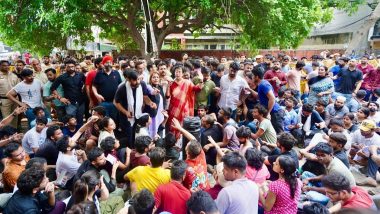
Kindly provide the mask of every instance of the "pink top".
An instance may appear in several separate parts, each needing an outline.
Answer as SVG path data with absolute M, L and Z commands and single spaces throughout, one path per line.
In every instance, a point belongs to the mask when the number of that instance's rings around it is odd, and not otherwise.
M 301 71 L 294 70 L 290 70 L 287 75 L 287 79 L 289 88 L 300 91 L 301 74 Z
M 250 180 L 254 181 L 255 183 L 260 184 L 264 183 L 266 180 L 270 178 L 270 174 L 266 165 L 264 163 L 262 167 L 258 172 L 254 167 L 248 166 L 246 168 L 246 177 Z
M 276 200 L 271 210 L 269 211 L 265 211 L 265 214 L 293 214 L 297 213 L 297 202 L 299 201 L 301 190 L 302 185 L 301 181 L 297 178 L 298 184 L 295 193 L 295 194 L 294 198 L 291 198 L 290 189 L 289 185 L 284 181 L 284 180 L 280 179 L 269 184 L 269 191 L 273 192 L 276 196 Z

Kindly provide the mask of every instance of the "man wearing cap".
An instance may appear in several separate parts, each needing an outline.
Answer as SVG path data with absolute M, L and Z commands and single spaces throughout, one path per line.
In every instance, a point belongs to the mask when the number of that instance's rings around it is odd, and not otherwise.
M 13 87 L 6 95 L 8 99 L 12 101 L 18 105 L 27 109 L 25 114 L 28 119 L 28 124 L 35 119 L 35 115 L 33 113 L 33 109 L 36 107 L 43 107 L 42 98 L 43 86 L 42 82 L 37 79 L 34 79 L 33 75 L 33 71 L 29 69 L 24 69 L 21 73 L 23 80 Z M 19 94 L 21 98 L 21 102 L 17 98 L 17 94 Z M 50 115 L 50 113 L 45 110 L 45 115 Z
M 113 102 L 114 97 L 116 93 L 118 86 L 122 81 L 120 75 L 118 71 L 112 69 L 113 58 L 107 55 L 103 59 L 101 64 L 104 66 L 104 69 L 99 70 L 96 75 L 93 82 L 92 88 L 93 92 L 101 106 L 106 108 L 107 115 L 111 117 L 115 121 L 117 121 L 117 110 Z
M 12 113 L 17 106 L 16 103 L 13 102 L 6 97 L 6 95 L 14 86 L 20 82 L 17 76 L 13 73 L 9 71 L 9 67 L 10 63 L 9 62 L 5 60 L 1 60 L 0 63 L 0 105 L 1 109 L 2 117 L 5 118 Z M 15 128 L 17 128 L 17 116 L 13 118 L 11 125 Z
M 370 177 L 360 182 L 357 182 L 358 185 L 366 185 L 377 186 L 376 177 L 376 173 L 380 165 L 379 158 L 379 152 L 378 148 L 380 148 L 380 136 L 375 132 L 376 126 L 375 121 L 366 119 L 362 122 L 359 129 L 352 134 L 352 138 L 353 148 L 359 148 L 359 149 L 354 158 L 354 160 L 360 163 L 363 160 L 368 160 L 368 170 L 366 174 Z
M 372 120 L 367 119 L 363 121 L 362 122 L 358 130 L 351 134 L 352 140 L 352 149 L 350 153 L 351 157 L 353 157 L 353 160 L 359 164 L 365 164 L 365 159 L 366 161 L 369 157 L 370 153 L 369 152 L 369 147 L 373 145 L 375 145 L 380 146 L 380 136 L 375 132 L 376 128 L 376 123 Z
M 335 79 L 340 78 L 340 84 L 338 88 L 336 90 L 337 93 L 343 96 L 347 99 L 347 103 L 351 100 L 352 96 L 356 96 L 355 95 L 361 87 L 361 85 L 363 81 L 363 73 L 355 67 L 357 63 L 355 59 L 351 59 L 348 63 L 348 68 L 341 69 L 334 78 Z
M 80 127 L 83 123 L 83 116 L 85 109 L 85 95 L 83 89 L 85 82 L 85 77 L 83 73 L 75 71 L 75 66 L 76 62 L 71 59 L 65 60 L 66 73 L 62 74 L 55 80 L 51 87 L 51 91 L 57 98 L 61 102 L 65 104 L 66 114 L 75 116 L 78 122 L 78 124 Z M 57 89 L 61 84 L 63 89 L 64 97 L 59 96 Z

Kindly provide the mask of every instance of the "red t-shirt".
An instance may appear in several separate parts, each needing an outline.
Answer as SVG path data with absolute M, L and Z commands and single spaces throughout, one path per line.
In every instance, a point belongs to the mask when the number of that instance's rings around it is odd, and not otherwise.
M 348 200 L 342 204 L 342 207 L 345 208 L 370 208 L 374 206 L 374 203 L 369 194 L 363 189 L 359 187 L 352 187 L 352 192 L 354 195 Z
M 96 107 L 97 103 L 98 104 L 97 98 L 95 96 L 92 90 L 92 87 L 93 81 L 97 73 L 96 69 L 91 71 L 90 70 L 86 76 L 85 84 L 86 86 L 90 86 L 90 95 L 91 99 Z
M 278 92 L 281 87 L 287 84 L 287 81 L 285 73 L 281 71 L 277 72 L 270 70 L 266 72 L 264 76 L 264 79 L 268 80 L 269 82 L 272 86 L 274 91 L 274 95 L 277 96 L 278 96 Z M 277 84 L 277 82 L 273 80 L 270 80 L 276 77 L 282 82 L 279 84 Z
M 154 194 L 155 201 L 155 205 L 158 209 L 158 213 L 164 211 L 172 213 L 181 214 L 186 214 L 187 212 L 186 202 L 190 198 L 191 194 L 191 192 L 178 182 L 174 181 L 169 182 L 171 183 L 159 185 Z
M 186 175 L 184 180 L 183 183 L 184 186 L 189 189 L 194 188 L 199 188 L 203 190 L 206 190 L 210 188 L 207 173 L 207 165 L 205 155 L 205 153 L 201 149 L 201 154 L 197 157 L 194 159 L 188 159 L 184 162 L 186 162 L 188 166 L 186 170 Z
M 130 163 L 131 169 L 132 169 L 138 166 L 146 166 L 151 164 L 150 159 L 147 155 L 144 155 L 136 157 L 136 151 L 134 150 L 133 149 L 130 155 Z

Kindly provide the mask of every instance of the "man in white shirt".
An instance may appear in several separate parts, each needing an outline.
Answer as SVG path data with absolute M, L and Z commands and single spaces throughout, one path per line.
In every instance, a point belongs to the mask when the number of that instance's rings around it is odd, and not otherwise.
M 22 140 L 22 145 L 25 150 L 26 154 L 27 152 L 31 158 L 35 156 L 34 155 L 42 144 L 45 142 L 46 138 L 46 134 L 47 126 L 46 128 L 47 120 L 47 119 L 43 117 L 36 119 L 36 126 L 28 131 L 24 136 Z
M 245 79 L 244 79 L 237 75 L 237 73 L 240 69 L 240 66 L 238 62 L 232 62 L 230 65 L 229 74 L 222 77 L 220 81 L 220 88 L 215 88 L 215 90 L 221 94 L 220 99 L 218 105 L 221 109 L 224 108 L 231 108 L 233 112 L 232 117 L 230 118 L 235 118 L 236 112 L 237 107 L 243 102 L 246 97 L 240 95 L 244 94 L 245 96 L 245 89 L 250 87 L 249 86 Z
M 258 205 L 259 195 L 258 186 L 252 181 L 245 177 L 246 169 L 247 164 L 246 159 L 237 152 L 230 152 L 223 156 L 222 161 L 224 165 L 223 173 L 226 180 L 228 181 L 232 181 L 231 185 L 223 188 L 218 195 L 216 202 L 218 208 L 221 214 L 258 214 Z
M 34 79 L 33 75 L 33 71 L 29 69 L 24 69 L 21 73 L 22 78 L 23 76 L 23 81 L 19 83 L 15 86 L 6 94 L 7 98 L 22 107 L 24 107 L 27 109 L 25 114 L 28 119 L 28 124 L 35 119 L 35 115 L 33 113 L 33 109 L 36 107 L 43 107 L 42 97 L 43 91 L 43 84 L 38 79 Z M 19 94 L 21 98 L 21 101 L 18 101 L 17 94 Z M 49 112 L 44 111 L 46 115 L 50 115 Z

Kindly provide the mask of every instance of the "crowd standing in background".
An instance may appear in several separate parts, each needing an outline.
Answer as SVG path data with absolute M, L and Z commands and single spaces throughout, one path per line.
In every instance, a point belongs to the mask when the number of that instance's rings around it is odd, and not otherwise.
M 0 208 L 4 214 L 45 213 L 106 213 L 239 214 L 272 213 L 376 213 L 379 207 L 380 187 L 377 180 L 380 169 L 380 63 L 378 59 L 365 55 L 358 59 L 336 54 L 326 54 L 298 59 L 282 54 L 250 57 L 242 55 L 234 59 L 223 57 L 219 59 L 211 56 L 193 57 L 183 54 L 182 59 L 151 59 L 105 56 L 101 57 L 86 56 L 82 61 L 70 56 L 64 58 L 45 56 L 40 60 L 34 57 L 26 63 L 20 59 L 13 62 L 0 61 L 0 95 L 1 109 L 0 135 L 1 181 Z

